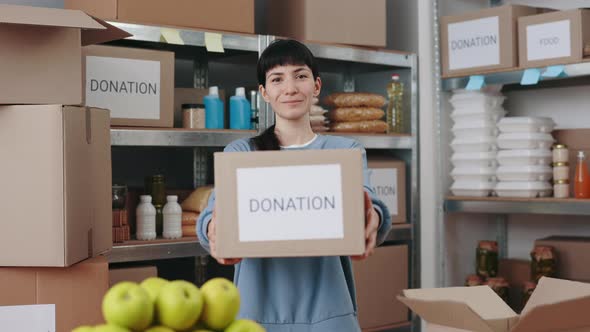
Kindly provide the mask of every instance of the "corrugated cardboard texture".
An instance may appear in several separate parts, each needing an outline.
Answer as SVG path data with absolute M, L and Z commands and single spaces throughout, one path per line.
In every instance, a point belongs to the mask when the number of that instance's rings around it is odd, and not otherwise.
M 203 97 L 209 94 L 209 89 L 189 88 L 174 88 L 174 127 L 181 128 L 182 126 L 182 104 L 203 104 Z M 219 89 L 219 97 L 223 102 L 225 99 L 225 92 L 223 89 Z
M 441 52 L 443 77 L 461 76 L 479 73 L 489 70 L 518 67 L 518 29 L 517 21 L 518 17 L 535 14 L 539 11 L 535 8 L 523 6 L 506 5 L 498 7 L 489 8 L 474 12 L 453 16 L 445 16 L 441 18 L 440 32 L 441 38 Z M 494 16 L 499 16 L 500 42 L 500 64 L 496 65 L 454 70 L 449 69 L 448 30 L 448 24 L 484 18 Z
M 84 72 L 86 67 L 86 56 L 99 56 L 117 58 L 160 61 L 160 119 L 139 119 L 111 118 L 111 125 L 116 126 L 162 127 L 173 127 L 174 97 L 174 52 L 119 47 L 96 45 L 83 47 L 83 53 L 84 59 L 83 64 Z M 84 91 L 86 91 L 86 78 L 84 74 Z M 97 105 L 87 105 L 91 107 Z
M 498 275 L 505 278 L 510 285 L 509 296 L 509 304 L 512 309 L 519 313 L 522 309 L 523 284 L 527 281 L 531 281 L 531 262 L 527 260 L 509 259 L 500 259 L 499 264 Z
M 356 290 L 359 322 L 362 329 L 381 327 L 408 320 L 408 311 L 405 305 L 397 300 L 396 296 L 401 295 L 403 289 L 408 288 L 408 248 L 406 244 L 397 246 L 389 246 L 376 248 L 374 255 L 363 261 L 353 261 L 353 267 Z
M 108 288 L 108 263 L 105 257 L 96 257 L 66 268 L 0 268 L 0 294 L 0 305 L 56 304 L 56 332 L 68 332 L 79 325 L 94 325 L 102 322 L 101 305 L 102 299 Z
M 246 33 L 254 33 L 255 19 L 255 0 L 218 0 L 214 1 L 200 0 L 169 0 L 165 1 L 155 0 L 118 0 L 118 19 L 122 21 L 180 26 L 215 30 L 230 31 Z
M 578 151 L 584 151 L 588 159 L 590 156 L 590 129 L 569 129 L 565 130 L 557 130 L 552 133 L 557 143 L 567 145 L 569 154 L 569 172 L 570 170 L 569 179 L 574 179 L 576 165 L 577 163 L 577 155 Z M 574 197 L 574 187 L 572 182 L 569 187 L 570 191 L 570 197 Z
M 363 1 L 345 0 L 304 0 L 298 1 L 280 0 L 267 1 L 267 12 L 273 14 L 265 16 L 266 24 L 266 34 L 288 37 L 314 42 L 320 42 L 386 47 L 386 2 L 382 0 Z
M 118 268 L 109 269 L 109 286 L 113 286 L 115 284 L 119 282 L 125 281 L 129 281 L 139 283 L 146 279 L 150 277 L 157 277 L 157 266 L 142 266 L 144 267 Z
M 360 150 L 341 150 L 273 151 L 247 152 L 215 153 L 215 181 L 217 222 L 216 226 L 217 246 L 217 254 L 221 257 L 275 257 L 349 255 L 357 255 L 363 253 L 365 248 L 364 231 L 364 220 L 362 159 Z M 237 193 L 236 186 L 237 182 L 236 169 L 241 168 L 306 165 L 337 164 L 341 164 L 344 238 L 340 239 L 240 242 L 238 228 Z
M 81 10 L 92 16 L 108 20 L 115 20 L 117 17 L 117 0 L 103 0 L 99 1 L 93 0 L 64 0 L 64 8 L 69 9 L 76 9 Z
M 407 191 L 406 184 L 406 167 L 405 162 L 400 160 L 386 159 L 377 159 L 373 158 L 368 160 L 368 168 L 395 168 L 397 172 L 398 214 L 396 215 L 391 215 L 392 219 L 392 223 L 403 223 L 407 222 L 406 203 L 406 196 Z
M 535 245 L 546 245 L 551 246 L 556 250 L 557 258 L 557 277 L 565 279 L 575 280 L 579 281 L 590 282 L 590 267 L 587 262 L 590 262 L 590 237 L 578 237 L 552 236 L 542 239 L 535 240 Z
M 584 46 L 590 42 L 590 10 L 576 9 L 578 10 L 559 11 L 519 18 L 518 22 L 519 56 L 520 66 L 525 68 L 538 67 L 543 67 L 558 64 L 576 63 L 582 61 Z M 570 34 L 571 56 L 568 57 L 554 58 L 543 60 L 528 61 L 527 38 L 526 32 L 527 26 L 559 21 L 570 20 Z

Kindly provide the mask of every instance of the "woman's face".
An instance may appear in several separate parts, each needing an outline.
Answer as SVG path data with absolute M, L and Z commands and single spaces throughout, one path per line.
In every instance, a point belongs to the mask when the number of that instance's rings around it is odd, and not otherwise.
M 265 101 L 271 104 L 271 106 L 276 115 L 286 120 L 298 120 L 307 115 L 310 110 L 312 104 L 313 98 L 320 94 L 321 84 L 320 78 L 314 79 L 311 69 L 306 65 L 286 65 L 282 66 L 277 66 L 267 71 L 265 87 L 260 86 L 260 91 Z

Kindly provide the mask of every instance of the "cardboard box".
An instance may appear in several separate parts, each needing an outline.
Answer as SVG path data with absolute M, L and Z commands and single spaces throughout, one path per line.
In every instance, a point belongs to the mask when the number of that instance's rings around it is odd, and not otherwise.
M 582 61 L 584 57 L 584 49 L 585 45 L 590 45 L 590 10 L 586 9 L 577 9 L 565 11 L 557 11 L 531 16 L 518 18 L 519 42 L 519 56 L 520 66 L 525 68 L 536 67 L 543 67 L 560 64 L 577 63 Z
M 101 307 L 102 299 L 108 288 L 108 263 L 106 257 L 101 256 L 86 260 L 67 268 L 14 268 L 0 267 L 0 294 L 0 306 L 5 306 L 43 304 L 55 304 L 56 332 L 68 332 L 79 325 L 95 325 L 103 322 Z M 9 330 L 0 321 L 0 330 L 5 331 Z
M 298 1 L 284 0 L 267 1 L 267 13 L 273 13 L 265 17 L 266 29 L 265 34 L 288 37 L 306 41 L 370 46 L 375 47 L 386 47 L 386 0 L 361 1 L 349 0 L 302 0 Z
M 15 106 L 0 106 L 0 150 L 2 154 L 0 165 L 0 182 L 6 190 L 0 191 L 0 208 L 4 220 L 0 237 L 0 266 L 68 266 L 92 256 L 110 250 L 112 246 L 111 157 L 109 123 L 109 114 L 108 110 L 57 105 L 19 105 Z
M 88 14 L 101 19 L 106 20 L 117 20 L 117 6 L 118 0 L 102 0 L 98 1 L 94 0 L 64 0 L 64 8 L 69 9 L 73 9 L 80 10 Z
M 389 210 L 392 218 L 392 223 L 404 223 L 407 221 L 406 208 L 406 169 L 405 162 L 400 160 L 386 159 L 368 159 L 368 167 L 370 170 L 370 181 L 378 197 L 385 203 Z
M 115 268 L 109 269 L 109 287 L 110 287 L 119 282 L 125 281 L 129 281 L 133 282 L 140 283 L 144 280 L 150 277 L 157 277 L 158 275 L 156 266 L 144 266 L 140 267 L 120 268 Z
M 517 312 L 521 312 L 522 308 L 523 287 L 525 282 L 531 281 L 531 264 L 530 260 L 508 259 L 502 259 L 499 261 L 498 276 L 500 277 L 504 277 L 510 286 L 509 293 L 509 304 L 511 308 Z
M 216 227 L 218 257 L 272 257 L 354 255 L 362 254 L 365 248 L 362 158 L 360 150 L 355 149 L 331 150 L 270 151 L 214 153 L 217 222 Z
M 552 236 L 545 238 L 536 240 L 534 245 L 544 245 L 551 246 L 556 250 L 557 258 L 557 277 L 567 279 L 579 281 L 590 282 L 590 267 L 587 262 L 590 262 L 590 237 L 556 236 Z
M 441 43 L 442 71 L 443 77 L 465 76 L 466 75 L 483 73 L 494 70 L 518 67 L 518 50 L 517 21 L 519 17 L 536 14 L 538 10 L 530 7 L 511 5 L 506 5 L 453 16 L 445 16 L 441 18 Z
M 94 45 L 84 48 L 85 88 L 85 105 L 109 109 L 111 113 L 111 125 L 120 126 L 165 127 L 173 127 L 174 107 L 174 52 Z
M 406 245 L 377 247 L 374 254 L 364 261 L 353 261 L 353 267 L 356 291 L 359 321 L 361 329 L 373 329 L 407 321 L 409 316 L 406 306 L 398 301 L 392 303 L 392 299 L 401 294 L 403 289 L 408 288 L 408 249 Z
M 0 54 L 0 91 L 0 104 L 80 104 L 82 100 L 82 46 L 127 37 L 128 34 L 101 21 L 94 19 L 79 11 L 48 8 L 7 5 L 0 5 L 2 29 L 0 29 L 0 43 L 2 47 Z
M 500 332 L 561 331 L 574 332 L 588 331 L 590 327 L 590 317 L 587 313 L 587 309 L 590 305 L 590 284 L 543 277 L 527 303 L 521 315 L 517 315 L 490 287 L 486 286 L 439 288 L 404 290 L 404 296 L 397 297 L 412 310 L 429 323 L 426 331 L 477 331 Z
M 191 88 L 174 88 L 174 126 L 180 128 L 182 127 L 182 104 L 203 104 L 203 97 L 209 94 L 209 89 Z M 225 92 L 223 89 L 219 89 L 219 97 L 222 101 L 225 101 Z M 224 102 L 224 108 L 226 103 Z

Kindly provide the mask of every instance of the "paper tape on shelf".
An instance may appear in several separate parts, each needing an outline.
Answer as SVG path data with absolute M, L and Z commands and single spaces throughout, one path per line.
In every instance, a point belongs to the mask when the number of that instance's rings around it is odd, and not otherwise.
M 218 33 L 215 33 L 205 32 L 205 45 L 208 52 L 211 52 L 224 53 L 224 50 L 222 42 L 222 35 Z
M 176 29 L 168 28 L 162 28 L 161 30 L 161 34 L 160 41 L 172 44 L 185 45 L 184 41 L 180 35 L 180 31 Z

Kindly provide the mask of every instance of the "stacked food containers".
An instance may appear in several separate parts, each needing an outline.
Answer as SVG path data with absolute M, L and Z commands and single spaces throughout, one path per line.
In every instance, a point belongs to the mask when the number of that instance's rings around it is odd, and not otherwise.
M 498 126 L 500 133 L 498 137 L 498 146 L 500 150 L 497 157 L 499 165 L 497 172 L 498 182 L 495 188 L 496 194 L 501 197 L 520 197 L 529 198 L 550 196 L 552 189 L 550 182 L 552 176 L 552 170 L 551 166 L 552 154 L 550 149 L 554 141 L 551 134 L 555 125 L 552 119 L 539 117 L 507 117 L 499 121 Z
M 450 189 L 455 196 L 488 196 L 494 188 L 496 179 L 496 150 L 497 122 L 506 115 L 506 111 L 501 107 L 505 97 L 498 93 L 492 92 L 456 90 L 450 100 L 453 107 L 451 116 L 454 123 L 452 130 L 454 138 L 451 144 L 453 152 L 451 159 L 453 166 L 451 174 L 454 182 Z

